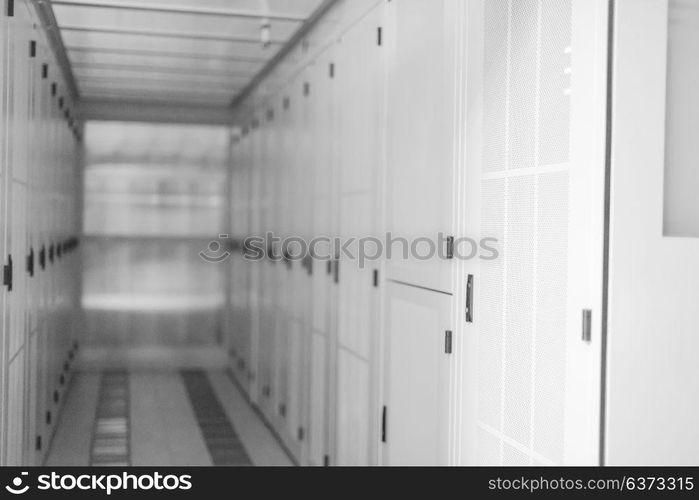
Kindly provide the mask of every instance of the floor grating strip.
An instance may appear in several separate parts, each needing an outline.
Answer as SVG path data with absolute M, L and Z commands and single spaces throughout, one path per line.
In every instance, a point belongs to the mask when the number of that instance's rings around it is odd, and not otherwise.
M 207 375 L 202 371 L 182 371 L 181 375 L 199 426 L 210 454 L 214 466 L 250 466 L 252 463 L 247 453 L 226 414 L 212 387 Z
M 124 371 L 107 371 L 102 373 L 93 432 L 90 462 L 90 466 L 106 466 L 125 467 L 131 465 L 130 452 L 129 381 L 128 373 Z

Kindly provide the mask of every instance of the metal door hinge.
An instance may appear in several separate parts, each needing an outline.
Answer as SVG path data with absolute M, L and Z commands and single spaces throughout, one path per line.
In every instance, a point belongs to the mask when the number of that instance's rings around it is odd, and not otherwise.
M 335 74 L 335 65 L 334 63 L 330 63 L 329 66 L 329 76 L 331 79 L 334 78 Z
M 335 259 L 334 264 L 334 283 L 338 284 L 340 280 L 340 261 L 339 259 Z
M 387 407 L 383 405 L 382 411 L 382 415 L 381 420 L 382 418 L 381 427 L 381 439 L 382 443 L 386 443 L 387 441 Z
M 327 467 L 330 466 L 330 456 L 326 454 L 323 458 L 323 466 Z
M 7 10 L 6 12 L 8 17 L 14 17 L 14 0 L 7 0 Z
M 299 441 L 303 441 L 305 437 L 305 431 L 303 427 L 299 427 L 298 430 L 298 439 Z
M 284 404 L 280 404 L 278 409 L 280 416 L 285 417 L 287 412 L 286 405 Z
M 453 336 L 453 332 L 451 330 L 447 330 L 445 333 L 445 353 L 448 354 L 452 354 L 453 350 L 452 340 Z
M 47 411 L 46 414 L 46 424 L 49 425 L 51 424 L 52 420 L 52 415 L 51 411 Z
M 376 288 L 380 287 L 379 286 L 379 272 L 378 270 L 374 270 L 373 273 L 373 286 Z
M 382 46 L 383 40 L 383 34 L 382 27 L 378 27 L 377 30 L 377 44 L 378 46 Z
M 46 63 L 45 62 L 42 66 L 42 79 L 47 79 L 48 75 L 48 64 Z
M 36 451 L 40 451 L 42 448 L 42 439 L 41 435 L 37 435 L 35 445 Z
M 3 285 L 7 287 L 7 292 L 11 292 L 13 288 L 13 262 L 12 255 L 8 255 L 8 262 L 3 268 Z
M 30 58 L 35 58 L 36 56 L 36 46 L 37 48 L 36 42 L 35 40 L 31 40 L 30 43 L 29 52 Z
M 587 342 L 587 343 L 591 342 L 592 338 L 592 310 L 583 310 L 582 315 L 582 338 L 583 342 Z

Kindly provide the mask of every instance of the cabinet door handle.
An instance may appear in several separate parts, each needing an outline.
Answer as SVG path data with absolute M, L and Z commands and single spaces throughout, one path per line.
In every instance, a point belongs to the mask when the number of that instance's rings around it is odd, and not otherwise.
M 468 275 L 466 288 L 466 300 L 465 315 L 465 319 L 467 323 L 473 323 L 473 307 L 474 285 L 474 275 Z
M 7 292 L 11 292 L 13 288 L 13 262 L 12 255 L 8 255 L 8 262 L 3 268 L 3 283 L 7 288 Z

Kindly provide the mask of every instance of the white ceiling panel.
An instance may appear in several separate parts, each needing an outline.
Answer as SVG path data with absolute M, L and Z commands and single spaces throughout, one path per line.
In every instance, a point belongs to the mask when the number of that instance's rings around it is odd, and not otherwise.
M 50 4 L 80 93 L 84 97 L 102 97 L 106 99 L 149 99 L 179 103 L 229 104 L 275 56 L 326 0 L 51 0 Z

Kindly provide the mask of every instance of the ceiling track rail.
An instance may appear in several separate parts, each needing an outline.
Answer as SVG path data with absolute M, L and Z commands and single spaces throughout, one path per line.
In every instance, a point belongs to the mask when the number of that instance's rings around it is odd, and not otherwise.
M 216 77 L 223 79 L 230 79 L 241 78 L 248 79 L 252 76 L 251 72 L 236 72 L 211 70 L 206 68 L 175 66 L 143 65 L 137 64 L 103 63 L 83 62 L 75 62 L 72 66 L 76 71 L 79 69 L 87 70 L 108 71 L 117 71 L 155 73 L 169 74 L 174 75 L 187 75 L 204 79 Z
M 77 101 L 80 95 L 70 63 L 66 51 L 65 47 L 51 4 L 45 0 L 31 0 L 35 8 L 50 44 L 63 74 L 67 86 L 73 100 Z
M 231 36 L 200 33 L 191 33 L 175 31 L 163 31 L 102 27 L 61 25 L 60 30 L 68 32 L 98 33 L 105 34 L 169 38 L 171 38 L 227 42 L 261 45 L 260 37 L 253 37 Z M 286 42 L 282 40 L 270 40 L 269 44 L 276 45 L 284 45 Z
M 142 57 L 152 57 L 178 59 L 215 60 L 256 64 L 264 63 L 267 59 L 256 57 L 234 56 L 222 55 L 207 53 L 165 51 L 141 49 L 129 49 L 109 47 L 68 46 L 67 46 L 66 48 L 68 52 L 88 53 L 99 54 L 128 55 Z
M 121 10 L 126 10 L 146 12 L 223 17 L 258 20 L 263 19 L 279 21 L 303 23 L 305 20 L 304 16 L 287 13 L 275 12 L 260 12 L 245 10 L 197 7 L 157 4 L 138 3 L 119 1 L 109 1 L 105 0 L 97 2 L 91 1 L 57 0 L 50 0 L 51 4 L 64 6 Z
M 240 106 L 243 102 L 254 90 L 278 65 L 305 37 L 328 11 L 341 0 L 325 0 L 311 15 L 288 41 L 270 61 L 261 69 L 244 89 L 234 97 L 231 103 L 231 107 L 236 108 Z

